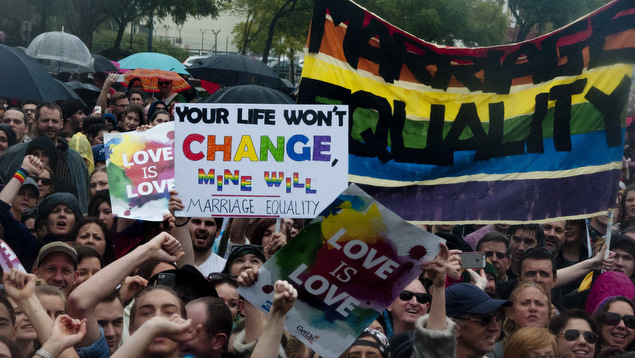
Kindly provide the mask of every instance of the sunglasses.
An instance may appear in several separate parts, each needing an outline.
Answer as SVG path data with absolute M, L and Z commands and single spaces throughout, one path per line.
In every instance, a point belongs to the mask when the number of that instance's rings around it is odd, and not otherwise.
M 569 341 L 573 341 L 577 340 L 581 333 L 584 339 L 584 340 L 590 344 L 594 344 L 596 343 L 598 339 L 598 335 L 595 333 L 591 331 L 586 331 L 582 332 L 576 329 L 570 329 L 561 333 L 566 340 Z
M 415 293 L 407 290 L 403 290 L 399 295 L 399 298 L 403 301 L 409 301 L 414 297 L 416 297 L 417 302 L 421 304 L 423 304 L 431 302 L 432 297 L 430 294 L 424 293 Z
M 622 316 L 616 313 L 610 312 L 605 312 L 604 315 L 604 320 L 606 325 L 611 326 L 615 326 L 619 324 L 619 322 L 623 320 L 626 327 L 633 329 L 635 329 L 635 315 L 628 315 Z
M 467 320 L 472 321 L 477 323 L 482 326 L 485 327 L 489 326 L 492 322 L 494 320 L 495 320 L 499 323 L 503 321 L 504 317 L 504 316 L 503 312 L 497 312 L 495 313 L 481 316 L 480 318 L 464 317 L 457 317 L 454 319 Z
M 33 180 L 37 183 L 39 181 L 41 181 L 43 186 L 50 186 L 52 182 L 53 181 L 49 178 L 32 177 Z
M 171 81 L 159 81 L 158 84 L 162 86 L 166 86 L 171 84 Z
M 508 257 L 507 256 L 505 253 L 499 252 L 489 251 L 485 251 L 485 254 L 487 258 L 492 258 L 495 254 L 497 258 L 499 260 L 503 260 Z

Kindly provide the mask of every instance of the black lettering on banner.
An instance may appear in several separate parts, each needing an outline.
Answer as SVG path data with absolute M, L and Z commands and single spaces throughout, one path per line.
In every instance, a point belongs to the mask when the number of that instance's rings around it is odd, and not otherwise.
M 392 111 L 389 103 L 385 98 L 377 96 L 369 92 L 359 91 L 351 95 L 349 105 L 349 112 L 351 117 L 354 116 L 356 109 L 361 108 L 375 110 L 378 114 L 378 121 L 374 129 L 374 135 L 371 129 L 364 131 L 363 138 L 365 142 L 358 141 L 349 137 L 349 150 L 356 153 L 361 156 L 376 157 L 386 162 L 392 158 L 391 154 L 387 150 L 387 144 L 388 132 L 390 128 L 390 122 Z M 352 130 L 354 121 L 350 120 L 349 125 L 350 130 Z
M 602 113 L 604 120 L 604 124 L 605 128 L 607 145 L 610 147 L 622 146 L 621 121 L 620 117 L 624 109 L 624 104 L 628 103 L 628 99 L 631 85 L 631 80 L 628 76 L 624 76 L 617 87 L 613 91 L 610 95 L 607 95 L 593 86 L 584 97 L 591 103 Z
M 582 93 L 586 85 L 587 79 L 580 79 L 568 84 L 551 87 L 549 100 L 556 100 L 555 107 L 554 119 L 553 138 L 556 151 L 571 151 L 570 123 L 571 117 L 572 95 Z
M 519 141 L 503 143 L 504 135 L 504 122 L 505 118 L 504 111 L 504 106 L 503 102 L 489 103 L 489 111 L 490 115 L 489 120 L 489 126 L 488 135 L 489 139 L 488 144 L 485 149 L 481 151 L 482 157 L 479 157 L 478 151 L 475 160 L 487 160 L 491 158 L 503 157 L 507 156 L 525 154 L 525 149 L 524 147 L 525 141 Z
M 518 45 L 516 49 L 506 54 L 502 50 L 492 49 L 479 56 L 468 56 L 466 51 L 458 51 L 453 54 L 423 42 L 403 32 L 395 31 L 391 35 L 388 26 L 373 18 L 364 26 L 365 11 L 351 2 L 336 0 L 316 0 L 309 42 L 309 52 L 318 53 L 324 35 L 325 17 L 328 11 L 336 26 L 341 23 L 347 23 L 343 46 L 346 61 L 356 70 L 360 57 L 377 63 L 379 73 L 388 84 L 399 79 L 401 68 L 405 65 L 420 83 L 439 89 L 447 90 L 452 77 L 472 91 L 482 91 L 486 93 L 508 94 L 514 79 L 531 76 L 534 84 L 545 82 L 557 77 L 579 74 L 584 65 L 584 52 L 588 48 L 590 68 L 620 63 L 633 63 L 635 48 L 605 49 L 606 37 L 634 28 L 635 14 L 626 11 L 633 8 L 632 1 L 617 2 L 588 19 L 570 25 L 542 39 Z M 375 37 L 379 40 L 379 47 L 370 46 L 369 41 Z M 475 75 L 483 70 L 483 80 Z M 524 56 L 528 61 L 517 61 Z M 571 38 L 580 38 L 572 43 Z M 437 68 L 431 72 L 430 67 Z
M 548 108 L 549 94 L 547 93 L 541 93 L 535 96 L 535 110 L 532 116 L 530 131 L 527 141 L 527 153 L 544 153 L 543 135 L 542 124 L 543 126 L 543 121 L 546 116 Z

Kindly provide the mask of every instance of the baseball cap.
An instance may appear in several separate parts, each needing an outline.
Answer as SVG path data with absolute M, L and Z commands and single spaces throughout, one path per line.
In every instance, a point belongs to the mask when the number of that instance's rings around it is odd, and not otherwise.
M 39 192 L 39 188 L 35 180 L 28 176 L 22 184 L 21 188 L 30 189 L 34 194 L 36 198 L 39 197 L 40 193 Z
M 446 288 L 446 316 L 454 318 L 466 313 L 475 314 L 487 314 L 492 312 L 501 307 L 508 307 L 512 305 L 511 301 L 497 299 L 493 299 L 486 293 L 475 285 L 468 283 L 459 283 Z
M 67 254 L 72 260 L 76 268 L 78 263 L 78 258 L 77 253 L 75 249 L 69 245 L 63 242 L 59 241 L 54 241 L 45 245 L 40 249 L 38 256 L 35 261 L 34 266 L 38 266 L 48 255 L 59 252 Z

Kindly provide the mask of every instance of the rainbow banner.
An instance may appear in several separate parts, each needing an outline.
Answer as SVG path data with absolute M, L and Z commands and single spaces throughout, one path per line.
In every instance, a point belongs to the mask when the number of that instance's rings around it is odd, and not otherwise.
M 623 130 L 635 53 L 635 1 L 618 0 L 563 28 L 531 41 L 489 48 L 458 48 L 432 45 L 402 31 L 350 1 L 336 0 L 316 0 L 303 70 L 298 103 L 348 104 L 351 117 L 349 128 L 349 179 L 404 219 L 428 222 L 476 223 L 546 221 L 556 218 L 578 218 L 598 215 L 615 205 L 623 148 Z

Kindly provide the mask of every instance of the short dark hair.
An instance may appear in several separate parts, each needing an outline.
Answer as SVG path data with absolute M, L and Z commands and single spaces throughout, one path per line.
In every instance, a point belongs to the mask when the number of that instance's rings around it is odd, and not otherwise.
M 187 304 L 202 303 L 206 306 L 206 316 L 204 328 L 206 335 L 210 338 L 219 333 L 224 333 L 229 338 L 231 334 L 233 323 L 231 311 L 222 299 L 207 296 L 196 299 Z
M 518 224 L 516 225 L 511 225 L 508 230 L 508 235 L 511 239 L 514 234 L 517 230 L 533 232 L 534 236 L 537 241 L 537 247 L 545 247 L 545 237 L 544 232 L 540 224 Z
M 10 337 L 0 336 L 0 342 L 4 343 L 6 345 L 10 352 L 12 357 L 14 358 L 18 358 L 23 356 L 22 353 L 18 347 L 16 342 L 9 338 Z
M 63 112 L 61 108 L 57 103 L 53 102 L 43 102 L 37 106 L 35 113 L 35 120 L 38 121 L 40 117 L 42 108 L 46 108 L 52 110 L 57 110 L 60 114 L 61 117 Z M 60 118 L 61 121 L 64 118 Z
M 78 245 L 79 246 L 74 246 L 77 252 L 78 260 L 78 265 L 84 259 L 93 257 L 98 259 L 100 263 L 100 267 L 103 268 L 104 266 L 103 260 L 101 256 L 94 248 L 88 246 L 84 246 Z M 76 242 L 73 243 L 76 244 Z
M 555 317 L 551 319 L 548 327 L 555 336 L 559 335 L 562 331 L 568 322 L 572 319 L 582 319 L 588 323 L 592 331 L 596 332 L 596 325 L 589 314 L 584 311 L 580 309 L 572 309 L 566 311 Z
M 520 261 L 521 269 L 522 273 L 523 262 L 528 259 L 533 260 L 547 260 L 551 262 L 552 270 L 553 277 L 557 277 L 557 271 L 554 254 L 549 250 L 543 247 L 533 247 L 528 249 L 527 249 L 522 253 Z
M 81 110 L 85 112 L 86 112 L 87 108 L 86 107 L 82 102 L 81 100 L 77 99 L 73 99 L 61 102 L 62 115 L 63 115 L 64 120 L 65 120 L 70 117 L 78 111 Z
M 485 234 L 478 242 L 476 246 L 476 251 L 482 251 L 482 244 L 490 242 L 497 242 L 505 244 L 506 248 L 507 248 L 506 253 L 507 257 L 510 257 L 511 250 L 508 237 L 505 235 L 496 231 L 492 231 Z

